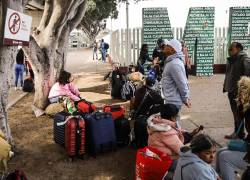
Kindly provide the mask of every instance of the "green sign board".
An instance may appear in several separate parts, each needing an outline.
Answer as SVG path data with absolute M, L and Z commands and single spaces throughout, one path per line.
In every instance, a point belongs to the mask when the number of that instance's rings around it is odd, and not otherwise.
M 149 53 L 151 56 L 154 48 L 155 48 L 157 40 L 162 37 L 164 39 L 168 39 L 168 40 L 173 38 L 173 33 L 172 35 L 171 27 L 168 14 L 167 8 L 143 8 L 142 12 L 143 36 L 143 43 L 147 43 L 149 47 Z
M 214 15 L 215 11 L 214 7 L 193 7 L 189 9 L 189 12 L 184 32 L 184 36 L 183 39 L 186 43 L 188 47 L 189 52 L 189 56 L 191 57 L 195 65 L 196 69 L 196 75 L 199 76 L 209 76 L 213 75 L 214 50 Z
M 249 33 L 250 25 L 250 7 L 232 7 L 230 8 L 229 19 L 229 34 L 228 32 L 229 38 L 229 44 L 234 41 L 239 42 L 244 46 L 245 50 L 249 48 L 250 48 L 250 31 Z

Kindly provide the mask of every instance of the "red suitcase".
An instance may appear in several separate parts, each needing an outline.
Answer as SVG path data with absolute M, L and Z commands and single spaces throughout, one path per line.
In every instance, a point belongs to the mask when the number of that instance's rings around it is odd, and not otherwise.
M 65 145 L 66 151 L 69 156 L 81 156 L 85 154 L 85 120 L 80 117 L 69 117 L 65 125 Z
M 125 110 L 124 106 L 118 105 L 104 105 L 103 108 L 103 112 L 111 113 L 112 115 L 112 117 L 114 120 L 119 118 L 125 115 Z

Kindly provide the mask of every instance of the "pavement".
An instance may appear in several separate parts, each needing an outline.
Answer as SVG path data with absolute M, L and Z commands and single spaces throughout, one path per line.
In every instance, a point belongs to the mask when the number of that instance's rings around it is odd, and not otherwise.
M 189 82 L 191 93 L 192 108 L 183 107 L 181 113 L 181 124 L 184 129 L 192 130 L 200 125 L 205 127 L 204 131 L 213 137 L 220 146 L 225 146 L 227 142 L 224 138 L 224 135 L 232 132 L 233 128 L 233 118 L 227 97 L 227 95 L 222 93 L 222 86 L 225 75 L 217 74 L 210 77 L 200 77 L 190 76 Z M 76 84 L 80 90 L 82 89 L 82 96 L 94 102 L 103 102 L 103 99 L 107 99 L 110 98 L 109 92 L 104 92 L 100 89 L 101 95 L 90 91 L 93 89 L 101 88 L 107 85 L 107 82 L 103 81 L 103 74 L 107 73 L 111 66 L 107 63 L 103 63 L 99 61 L 92 61 L 92 53 L 91 49 L 79 49 L 77 50 L 71 50 L 68 54 L 68 56 L 65 69 L 73 73 L 77 78 Z M 19 90 L 16 91 L 12 88 L 10 88 L 9 95 L 9 102 L 8 107 L 14 105 L 19 100 L 27 94 Z

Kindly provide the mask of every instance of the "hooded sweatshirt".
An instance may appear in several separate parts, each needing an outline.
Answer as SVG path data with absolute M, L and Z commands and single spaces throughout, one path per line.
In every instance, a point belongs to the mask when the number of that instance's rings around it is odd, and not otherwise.
M 148 146 L 154 147 L 155 148 L 165 153 L 170 156 L 171 156 L 172 159 L 177 159 L 179 155 L 180 151 L 180 149 L 183 145 L 184 139 L 182 135 L 181 131 L 173 127 L 177 127 L 175 122 L 164 119 L 163 119 L 157 114 L 149 117 L 147 121 L 148 123 L 148 135 L 149 133 L 148 142 Z
M 166 103 L 174 104 L 180 108 L 183 103 L 186 102 L 189 96 L 189 89 L 185 71 L 184 64 L 184 56 L 182 52 L 180 52 L 173 55 L 169 56 L 168 56 L 165 62 L 166 63 L 164 69 L 162 77 L 162 91 L 163 97 Z
M 208 164 L 201 159 L 196 155 L 191 152 L 192 151 L 188 151 L 184 153 L 182 152 L 179 154 L 181 155 L 178 161 L 177 168 L 176 166 L 175 174 L 173 180 L 217 180 L 218 175 L 217 175 L 216 171 L 212 168 L 212 166 Z

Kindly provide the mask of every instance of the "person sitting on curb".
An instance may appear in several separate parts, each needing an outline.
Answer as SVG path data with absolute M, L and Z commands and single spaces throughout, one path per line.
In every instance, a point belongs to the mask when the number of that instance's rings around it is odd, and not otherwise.
M 134 107 L 133 111 L 135 112 L 134 116 L 144 115 L 148 115 L 149 116 L 153 114 L 159 113 L 160 111 L 159 107 L 163 104 L 163 100 L 156 90 L 154 90 L 155 80 L 155 79 L 151 77 L 147 77 L 145 80 L 145 85 L 140 88 L 136 90 L 134 100 L 135 101 L 131 102 L 133 108 Z M 141 101 L 143 101 L 142 105 L 141 102 Z M 147 96 L 146 94 L 147 92 Z M 140 104 L 140 108 L 139 106 Z
M 180 158 L 179 158 L 175 172 L 173 180 L 220 180 L 220 178 L 216 172 L 210 164 L 214 161 L 215 157 L 216 149 L 216 144 L 214 140 L 210 137 L 208 135 L 202 134 L 198 134 L 200 135 L 195 136 L 193 140 L 191 142 L 190 146 L 185 146 L 181 148 Z
M 49 93 L 49 96 L 48 96 L 50 103 L 56 103 L 60 101 L 61 99 L 61 98 L 65 97 L 65 96 L 69 98 L 73 101 L 78 101 L 81 99 L 79 90 L 77 89 L 73 83 L 72 83 L 74 79 L 72 75 L 68 72 L 63 70 L 60 74 L 58 80 L 52 87 Z

